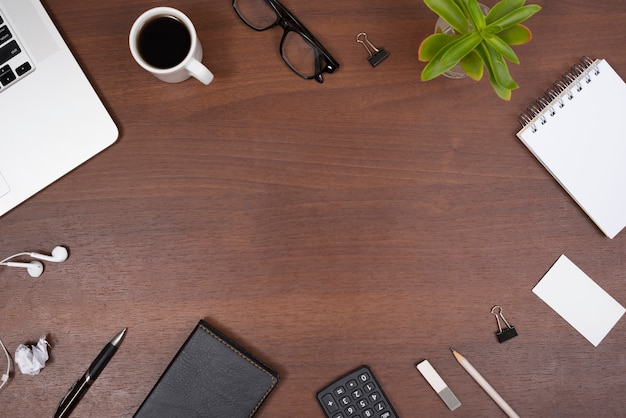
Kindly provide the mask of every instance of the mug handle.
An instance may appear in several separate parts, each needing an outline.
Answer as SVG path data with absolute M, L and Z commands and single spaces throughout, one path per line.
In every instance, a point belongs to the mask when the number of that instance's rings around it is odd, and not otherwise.
M 200 62 L 196 60 L 192 60 L 187 67 L 187 69 L 192 76 L 197 79 L 201 82 L 206 85 L 210 84 L 213 80 L 214 76 L 209 69 Z

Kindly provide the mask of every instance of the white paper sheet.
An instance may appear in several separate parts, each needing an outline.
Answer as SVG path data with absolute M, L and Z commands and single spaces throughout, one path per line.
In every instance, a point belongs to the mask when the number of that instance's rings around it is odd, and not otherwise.
M 605 291 L 586 274 L 563 254 L 556 262 L 533 289 L 532 291 L 553 309 L 588 340 L 595 346 L 599 344 L 624 314 L 626 309 Z

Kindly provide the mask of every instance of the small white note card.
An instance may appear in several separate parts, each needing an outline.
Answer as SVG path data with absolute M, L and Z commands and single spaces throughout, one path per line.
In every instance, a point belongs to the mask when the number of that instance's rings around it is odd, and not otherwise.
M 616 324 L 625 312 L 625 308 L 612 297 L 578 267 L 563 254 L 556 262 L 533 289 L 532 291 L 562 317 L 596 347 Z

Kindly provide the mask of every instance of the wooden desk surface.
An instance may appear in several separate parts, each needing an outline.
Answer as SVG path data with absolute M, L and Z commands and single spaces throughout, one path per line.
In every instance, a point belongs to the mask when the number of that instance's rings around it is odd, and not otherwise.
M 515 48 L 523 64 L 510 70 L 521 87 L 507 103 L 496 97 L 487 81 L 437 79 L 423 84 L 416 52 L 420 41 L 431 32 L 436 18 L 420 0 L 284 1 L 342 64 L 323 84 L 300 79 L 287 68 L 278 54 L 280 29 L 257 33 L 240 22 L 228 0 L 206 2 L 182 0 L 167 3 L 186 12 L 194 21 L 205 50 L 205 62 L 216 78 L 208 87 L 192 79 L 175 86 L 158 81 L 134 63 L 127 46 L 128 30 L 141 11 L 164 3 L 154 0 L 45 0 L 46 5 L 122 131 L 118 143 L 0 219 L 0 246 L 3 257 L 21 251 L 49 251 L 56 245 L 68 246 L 72 256 L 60 266 L 47 262 L 45 275 L 35 281 L 19 269 L 0 269 L 2 307 L 0 337 L 13 353 L 18 344 L 49 336 L 52 358 L 39 376 L 15 374 L 0 394 L 1 416 L 51 416 L 62 396 L 112 336 L 129 327 L 121 349 L 76 409 L 76 417 L 131 417 L 198 320 L 204 317 L 281 373 L 281 382 L 261 410 L 258 417 L 323 417 L 314 393 L 342 373 L 367 363 L 376 373 L 401 417 L 452 415 L 414 367 L 428 358 L 463 403 L 455 417 L 503 416 L 499 409 L 454 360 L 448 346 L 461 350 L 522 417 L 613 417 L 626 414 L 626 321 L 622 320 L 596 349 L 530 291 L 563 252 L 622 304 L 626 303 L 626 231 L 608 240 L 517 139 L 517 115 L 582 55 L 605 58 L 626 77 L 626 1 L 537 1 L 544 10 L 527 22 L 534 34 L 532 43 Z M 363 30 L 392 56 L 373 70 L 355 36 Z M 496 322 L 489 310 L 499 303 L 520 336 L 502 345 L 495 340 Z

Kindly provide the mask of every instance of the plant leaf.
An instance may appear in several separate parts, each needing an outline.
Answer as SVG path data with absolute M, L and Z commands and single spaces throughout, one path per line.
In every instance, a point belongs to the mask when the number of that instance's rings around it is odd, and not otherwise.
M 439 60 L 443 66 L 450 66 L 451 69 L 455 65 L 482 42 L 482 38 L 480 34 L 476 32 L 471 32 L 460 37 L 460 38 L 449 44 L 449 47 L 445 50 L 443 54 L 439 59 Z
M 496 51 L 508 59 L 515 64 L 519 64 L 519 60 L 512 48 L 497 35 L 492 35 L 494 36 L 484 37 L 485 41 Z
M 490 78 L 490 83 L 493 89 L 499 97 L 503 99 L 504 100 L 509 101 L 511 98 L 512 94 L 512 90 L 505 88 L 501 86 L 496 83 Z
M 512 27 L 526 20 L 539 11 L 541 7 L 537 5 L 528 5 L 517 9 L 498 19 L 486 26 L 486 31 L 492 34 L 496 34 Z
M 482 43 L 480 47 L 475 50 L 475 51 L 481 58 L 485 64 L 489 77 L 490 83 L 493 89 L 498 96 L 504 100 L 510 100 L 511 96 L 511 90 L 500 86 L 496 80 L 492 66 L 487 54 L 485 46 L 484 48 Z
M 489 24 L 503 17 L 509 13 L 523 6 L 526 0 L 501 0 L 494 5 L 490 10 L 486 17 L 486 23 Z
M 463 33 L 467 32 L 469 27 L 468 18 L 459 7 L 454 0 L 424 0 L 425 5 L 446 21 L 456 32 Z
M 427 62 L 431 60 L 441 49 L 451 42 L 460 37 L 460 35 L 452 35 L 440 33 L 436 33 L 429 36 L 423 40 L 419 47 L 418 52 L 418 59 L 423 62 Z
M 501 32 L 497 35 L 505 42 L 510 45 L 519 45 L 524 44 L 528 42 L 532 39 L 532 34 L 529 28 L 523 25 L 519 24 Z
M 423 69 L 421 75 L 421 81 L 427 81 L 433 79 L 439 76 L 453 67 L 454 65 L 448 67 L 444 67 L 441 63 L 439 58 L 441 57 L 450 44 L 448 44 L 441 49 L 428 63 Z
M 490 44 L 484 42 L 480 45 L 486 55 L 482 56 L 483 60 L 486 57 L 488 61 L 485 62 L 488 68 L 490 67 L 493 73 L 494 78 L 497 84 L 503 88 L 511 90 L 516 89 L 519 87 L 512 78 L 510 74 L 503 56 L 489 45 Z
M 482 79 L 484 71 L 484 64 L 482 60 L 478 54 L 474 51 L 472 51 L 459 62 L 462 68 L 468 75 L 471 79 L 478 81 Z
M 430 80 L 444 73 L 452 68 L 483 40 L 478 33 L 474 32 L 461 36 L 440 49 L 422 71 L 421 76 L 422 81 Z
M 486 26 L 485 16 L 484 16 L 477 0 L 464 0 L 465 10 L 475 30 L 479 31 L 483 30 Z

